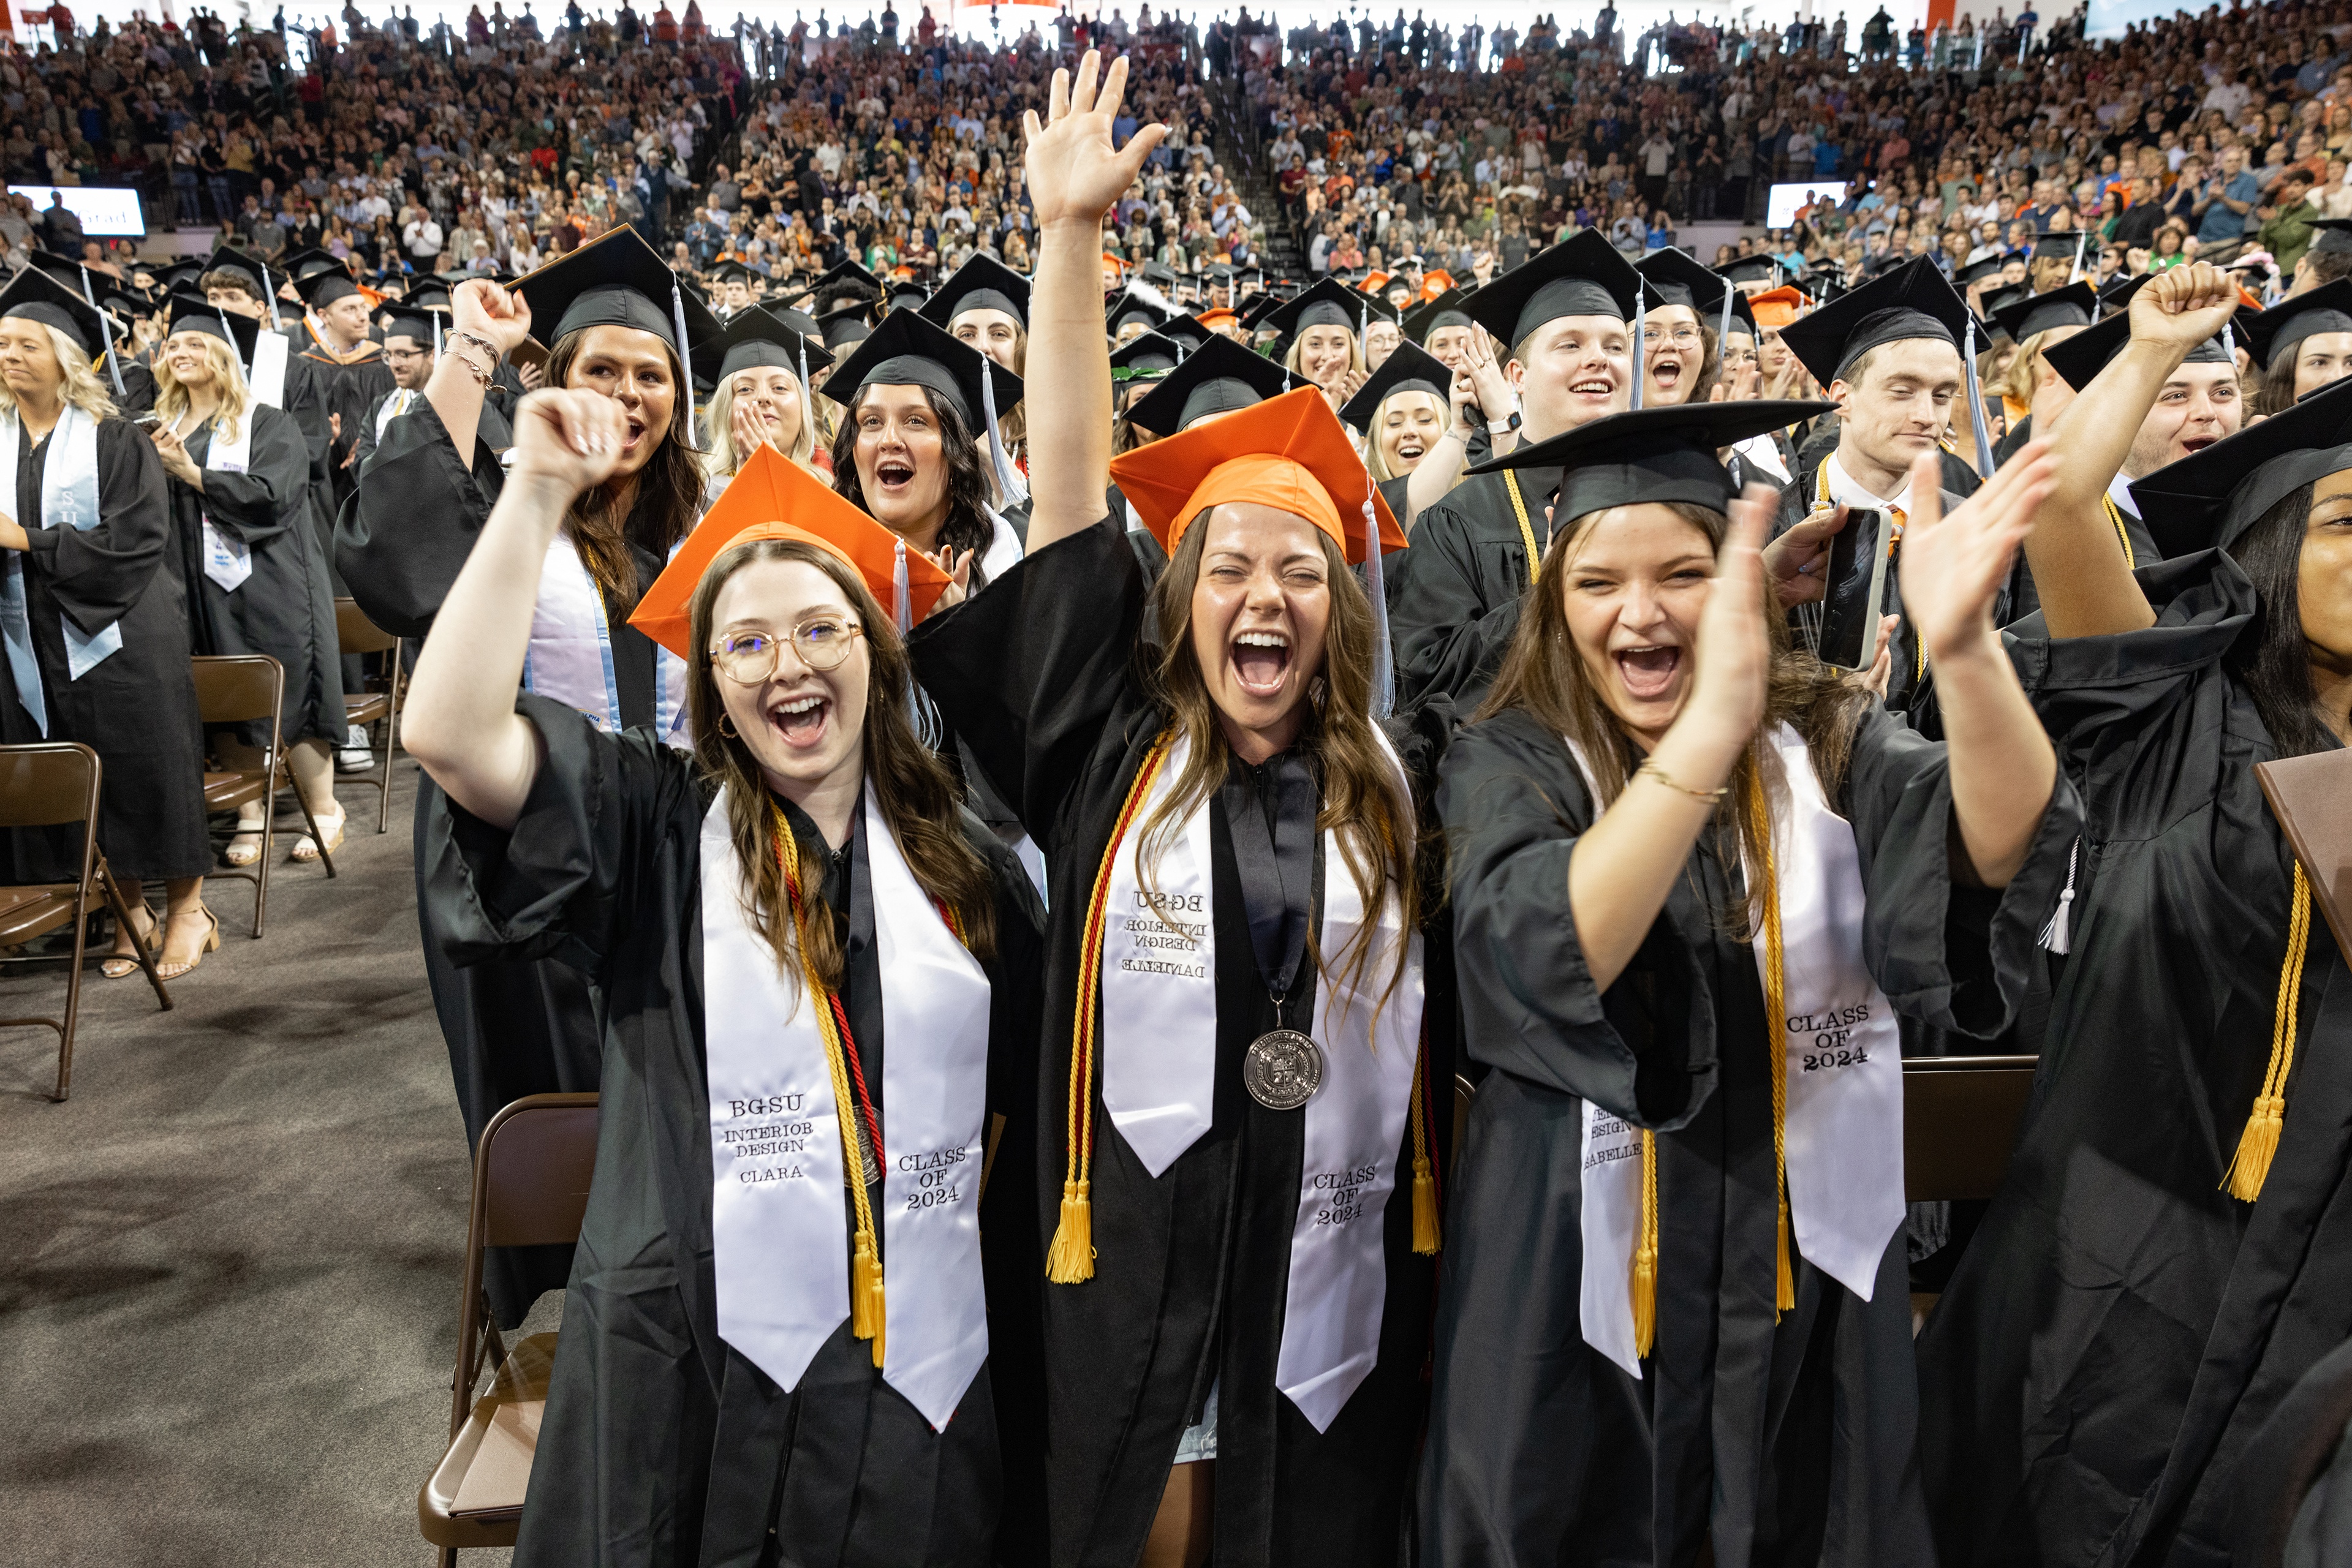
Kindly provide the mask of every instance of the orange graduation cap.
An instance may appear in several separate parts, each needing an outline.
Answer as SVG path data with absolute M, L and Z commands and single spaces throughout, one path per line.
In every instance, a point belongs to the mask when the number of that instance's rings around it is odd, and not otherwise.
M 1206 509 L 1226 502 L 1257 502 L 1310 521 L 1340 545 L 1347 560 L 1365 560 L 1366 500 L 1372 504 L 1384 551 L 1405 547 L 1405 537 L 1318 389 L 1307 385 L 1113 459 L 1111 475 L 1149 530 L 1171 555 L 1186 528 Z
M 1804 295 L 1792 285 L 1784 286 L 1748 296 L 1748 305 L 1759 328 L 1780 329 L 1787 326 L 1796 319 L 1806 300 Z
M 898 574 L 904 570 L 908 597 L 908 619 L 919 622 L 950 581 L 947 574 L 919 552 L 906 549 L 900 538 L 837 495 L 815 476 L 765 445 L 755 450 L 644 596 L 629 622 L 664 647 L 691 662 L 689 603 L 704 575 L 721 554 L 734 545 L 765 539 L 791 539 L 824 549 L 856 569 L 886 611 L 896 602 Z

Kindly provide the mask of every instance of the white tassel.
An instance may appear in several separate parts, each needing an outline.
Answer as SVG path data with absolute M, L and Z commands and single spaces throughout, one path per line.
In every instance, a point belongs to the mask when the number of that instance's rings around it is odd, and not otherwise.
M 1995 467 L 1977 369 L 1976 319 L 1972 310 L 1969 314 L 1964 350 L 1964 370 L 1977 455 L 1977 469 L 1980 478 L 1988 481 L 1992 477 Z
M 1365 563 L 1367 593 L 1370 599 L 1373 627 L 1370 682 L 1370 716 L 1376 721 L 1391 716 L 1394 701 L 1394 677 L 1389 619 L 1385 602 L 1384 570 L 1382 546 L 1371 480 L 1368 469 L 1366 496 L 1363 507 L 1366 545 Z
M 983 363 L 981 380 L 987 440 L 991 460 L 1003 506 L 1016 506 L 1029 495 L 1017 468 L 1012 462 L 1002 440 L 993 384 L 993 363 Z
M 1637 293 L 1633 360 L 1633 379 L 1630 408 L 1637 412 L 1643 407 L 1643 384 L 1646 376 L 1645 353 L 1646 288 Z
M 897 627 L 902 637 L 912 630 L 911 601 L 907 547 L 901 537 L 894 543 L 894 615 Z
M 2069 286 L 2082 277 L 2082 262 L 2087 237 L 2087 230 L 2078 232 L 2077 245 L 2068 280 Z
M 127 393 L 116 359 L 112 319 L 97 306 L 87 266 L 81 266 L 80 274 L 85 302 L 100 314 L 100 327 L 106 361 L 117 398 L 127 398 Z
M 275 288 L 271 285 L 268 269 L 265 262 L 257 262 L 260 270 L 264 297 L 268 304 L 272 330 L 283 330 L 279 314 Z
M 2079 834 L 2070 848 L 2067 879 L 2053 913 L 2039 936 L 2039 945 L 2046 950 L 2060 956 L 2067 955 L 2071 948 L 2070 918 L 2071 904 L 2075 898 L 2077 862 L 2081 841 Z

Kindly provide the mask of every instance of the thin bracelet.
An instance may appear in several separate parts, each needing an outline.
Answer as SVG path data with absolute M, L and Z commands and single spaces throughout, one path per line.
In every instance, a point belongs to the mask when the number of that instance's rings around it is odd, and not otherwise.
M 489 386 L 494 379 L 494 371 L 486 369 L 465 354 L 450 351 L 447 356 L 464 368 L 477 381 L 478 386 L 484 388 Z
M 1650 777 L 1668 788 L 1711 805 L 1719 803 L 1728 793 L 1728 785 L 1709 789 L 1694 789 L 1681 784 L 1675 779 L 1653 758 L 1646 758 L 1636 771 L 1636 777 Z
M 495 364 L 501 352 L 494 341 L 472 331 L 451 327 L 446 336 L 451 340 L 461 340 L 479 347 L 489 352 Z

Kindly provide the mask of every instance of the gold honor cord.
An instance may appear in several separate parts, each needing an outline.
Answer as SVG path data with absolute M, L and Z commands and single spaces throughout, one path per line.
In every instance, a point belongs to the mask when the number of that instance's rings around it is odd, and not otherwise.
M 2307 950 L 2311 919 L 2311 893 L 2306 874 L 2299 859 L 2292 864 L 2292 895 L 2288 941 L 2275 1005 L 2273 1039 L 2263 1085 L 2222 1185 L 2234 1198 L 2252 1203 L 2259 1197 L 2278 1146 L 2283 1128 L 2285 1086 L 2293 1063 L 2299 1013 L 2300 987 Z
M 886 1314 L 884 1280 L 864 1170 L 863 1146 L 856 1124 L 858 1100 L 849 1078 L 843 1044 L 831 1005 L 832 998 L 809 962 L 796 841 L 780 807 L 772 807 L 777 857 L 785 880 L 805 987 L 825 1051 L 834 1092 L 846 1181 L 851 1190 L 856 1218 L 851 1289 L 853 1336 L 872 1342 L 873 1365 L 884 1366 Z
M 1173 743 L 1172 730 L 1159 737 L 1139 768 L 1105 850 L 1092 890 L 1082 941 L 1068 1086 L 1066 1180 L 1057 1225 L 1049 1247 L 1045 1271 L 1050 1283 L 1080 1284 L 1094 1277 L 1095 1250 L 1092 1243 L 1090 1187 L 1095 1036 L 1108 891 L 1115 858 Z
M 1795 1305 L 1786 1161 L 1786 1082 L 1784 949 L 1771 837 L 1771 817 L 1759 768 L 1751 772 L 1747 801 L 1752 836 L 1757 845 L 1766 956 L 1765 976 L 1769 1033 L 1777 1209 L 1776 1272 L 1776 1309 L 1784 1312 Z
M 2106 515 L 2116 530 L 2124 553 L 2127 570 L 2136 569 L 2136 555 L 2120 509 L 2111 495 L 2102 497 L 2102 503 Z
M 1526 556 L 1530 587 L 1536 582 L 1539 570 L 1539 552 L 1532 531 L 1530 517 L 1514 470 L 1505 469 L 1503 475 L 1520 533 Z
M 1642 1167 L 1642 1203 L 1639 1229 L 1631 1270 L 1632 1310 L 1636 1358 L 1644 1359 L 1651 1355 L 1654 1336 L 1659 1243 L 1658 1222 L 1657 1159 L 1654 1133 L 1645 1128 L 1641 1133 Z
M 1412 1249 L 1416 1255 L 1435 1255 L 1441 1247 L 1440 1218 L 1431 1149 L 1431 1128 L 1427 1119 L 1427 1100 L 1423 1083 L 1427 1066 L 1425 1019 L 1413 1074 L 1408 1113 L 1413 1148 L 1412 1186 Z

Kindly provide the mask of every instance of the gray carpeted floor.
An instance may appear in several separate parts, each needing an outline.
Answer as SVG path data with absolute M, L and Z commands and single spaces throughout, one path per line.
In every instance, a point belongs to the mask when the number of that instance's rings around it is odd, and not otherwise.
M 401 763 L 388 833 L 374 833 L 374 791 L 341 783 L 353 827 L 331 883 L 316 866 L 280 865 L 273 875 L 267 936 L 250 940 L 251 885 L 215 880 L 206 896 L 224 922 L 224 947 L 173 987 L 176 1009 L 161 1013 L 144 980 L 88 979 L 69 1103 L 53 1104 L 54 1035 L 35 1028 L 0 1030 L 0 1557 L 11 1564 L 337 1565 L 433 1562 L 415 1523 L 415 1495 L 445 1435 L 468 1183 L 463 1135 L 418 949 L 409 845 L 415 767 Z M 0 1017 L 61 1009 L 62 967 L 0 974 Z M 466 1564 L 504 1563 L 503 1552 L 465 1553 Z

